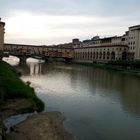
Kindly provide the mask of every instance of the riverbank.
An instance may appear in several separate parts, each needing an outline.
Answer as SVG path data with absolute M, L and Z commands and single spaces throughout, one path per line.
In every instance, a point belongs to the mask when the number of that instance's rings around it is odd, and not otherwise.
M 6 130 L 3 123 L 3 120 L 11 116 L 28 112 L 35 112 L 33 111 L 41 112 L 44 108 L 44 104 L 36 95 L 33 88 L 29 87 L 30 86 L 20 80 L 20 74 L 11 66 L 5 62 L 1 61 L 0 62 L 0 140 L 4 138 L 5 136 L 5 132 Z
M 42 140 L 74 140 L 73 136 L 66 131 L 63 126 L 64 117 L 63 116 L 60 112 L 51 112 L 47 113 L 43 113 L 29 117 L 26 121 L 22 122 L 19 124 L 13 127 L 11 132 L 7 135 L 7 140 Z
M 44 104 L 36 95 L 33 88 L 32 88 L 27 84 L 23 82 L 20 78 L 20 74 L 11 66 L 5 62 L 1 61 L 3 62 L 0 62 L 0 100 L 0 117 L 5 118 L 10 117 L 8 116 L 15 115 L 21 113 L 31 112 L 35 111 L 40 112 L 44 109 Z
M 120 62 L 117 61 L 116 62 L 102 63 L 91 63 L 85 62 L 87 63 L 81 62 L 72 62 L 72 63 L 80 65 L 95 67 L 104 69 L 108 69 L 123 73 L 131 74 L 133 75 L 140 76 L 140 67 L 138 62 L 138 64 L 129 62 L 130 63 L 126 62 L 126 64 L 123 60 L 123 62 L 118 61 Z
M 52 140 L 74 140 L 73 136 L 67 132 L 63 126 L 63 124 L 64 118 L 62 114 L 58 112 L 54 112 L 44 113 L 35 114 L 29 117 L 24 121 L 17 125 L 13 126 L 10 127 L 10 131 L 7 135 L 6 133 L 6 129 L 4 125 L 3 120 L 7 119 L 12 116 L 25 113 L 34 112 L 34 111 L 41 112 L 44 108 L 44 104 L 36 95 L 34 91 L 34 89 L 29 86 L 29 83 L 25 83 L 21 80 L 20 79 L 20 74 L 11 66 L 5 62 L 0 62 L 0 140 L 5 140 L 3 139 L 12 140 L 47 140 L 45 139 Z

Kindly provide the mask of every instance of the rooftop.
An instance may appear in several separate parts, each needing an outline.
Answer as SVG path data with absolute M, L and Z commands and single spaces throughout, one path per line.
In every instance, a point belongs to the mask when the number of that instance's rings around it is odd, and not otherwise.
M 133 31 L 134 30 L 140 30 L 140 25 L 137 25 L 129 27 L 129 30 Z
M 1 21 L 1 17 L 0 19 L 0 25 L 1 23 L 4 27 L 5 25 L 5 23 Z

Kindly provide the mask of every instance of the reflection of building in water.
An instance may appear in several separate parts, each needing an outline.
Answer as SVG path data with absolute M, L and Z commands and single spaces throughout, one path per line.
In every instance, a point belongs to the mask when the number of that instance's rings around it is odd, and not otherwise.
M 103 69 L 94 68 L 90 67 L 77 66 L 78 70 L 72 72 L 72 78 L 74 78 L 74 83 L 72 83 L 72 85 L 75 89 L 80 83 L 80 86 L 83 86 L 88 89 L 88 92 L 90 90 L 93 95 L 97 94 L 102 96 L 103 97 L 111 98 L 112 101 L 114 101 L 114 103 L 120 103 L 120 104 L 122 107 L 122 109 L 129 113 L 129 114 L 139 116 L 140 118 L 140 80 L 138 76 L 138 78 L 123 74 L 117 73 L 114 71 L 110 71 Z M 104 90 L 103 92 L 101 91 Z
M 31 63 L 30 66 L 30 75 L 41 75 L 42 73 L 42 64 L 40 63 Z
M 123 92 L 120 94 L 121 98 L 121 102 L 123 109 L 129 113 L 130 113 L 139 117 L 140 117 L 140 81 L 139 83 L 140 79 L 135 77 L 134 79 L 129 80 L 129 79 L 125 81 L 125 84 L 123 88 L 124 88 L 124 92 Z

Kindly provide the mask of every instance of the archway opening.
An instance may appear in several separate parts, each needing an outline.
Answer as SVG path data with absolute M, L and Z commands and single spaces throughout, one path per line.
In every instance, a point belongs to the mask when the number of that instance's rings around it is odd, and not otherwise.
M 127 54 L 128 53 L 124 52 L 122 54 L 122 60 L 127 60 Z
M 111 55 L 111 60 L 115 60 L 115 52 L 112 52 Z

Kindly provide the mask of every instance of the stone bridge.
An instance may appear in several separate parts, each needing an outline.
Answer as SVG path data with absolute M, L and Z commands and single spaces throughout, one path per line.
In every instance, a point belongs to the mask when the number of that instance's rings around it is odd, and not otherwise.
M 49 46 L 41 45 L 43 46 L 35 45 L 31 45 L 15 44 L 10 44 L 6 43 L 5 45 L 4 43 L 4 56 L 8 56 L 10 55 L 15 56 L 19 58 L 21 63 L 26 63 L 26 59 L 30 57 L 34 58 L 38 58 L 43 59 L 47 61 L 48 61 L 49 58 L 62 58 L 66 61 L 69 61 L 73 59 L 74 55 L 74 51 L 72 47 L 73 46 L 65 47 L 69 45 L 64 46 L 66 45 L 62 44 L 64 45 L 55 45 Z

